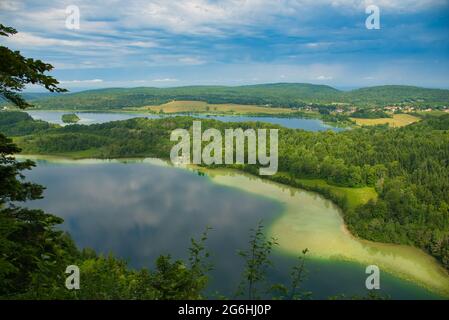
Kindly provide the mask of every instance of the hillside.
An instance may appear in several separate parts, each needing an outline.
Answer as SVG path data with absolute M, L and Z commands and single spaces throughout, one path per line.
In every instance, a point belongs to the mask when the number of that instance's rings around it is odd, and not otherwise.
M 253 105 L 294 108 L 303 107 L 309 104 L 327 106 L 331 104 L 336 104 L 354 105 L 358 107 L 383 106 L 391 104 L 403 104 L 424 107 L 445 106 L 449 105 L 449 90 L 431 89 L 409 86 L 383 86 L 363 88 L 345 92 L 336 89 L 329 86 L 299 83 L 280 83 L 274 84 L 251 85 L 234 87 L 220 86 L 195 86 L 168 88 L 143 87 L 135 88 L 116 88 L 92 90 L 87 91 L 49 96 L 29 95 L 27 96 L 37 108 L 46 109 L 95 110 L 114 110 L 160 105 L 174 100 L 193 101 L 202 101 L 211 104 L 230 104 Z
M 432 89 L 410 86 L 386 85 L 384 86 L 380 86 L 358 89 L 342 94 L 343 100 L 348 100 L 354 103 L 359 104 L 370 103 L 380 105 L 405 103 L 404 104 L 424 105 L 426 104 L 430 106 L 439 104 L 440 103 L 448 105 L 449 103 L 449 90 L 437 89 Z

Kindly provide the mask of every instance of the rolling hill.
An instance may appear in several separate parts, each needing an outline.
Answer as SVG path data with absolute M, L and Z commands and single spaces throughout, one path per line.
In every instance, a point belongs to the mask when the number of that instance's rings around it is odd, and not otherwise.
M 234 87 L 222 86 L 192 86 L 168 88 L 141 87 L 137 88 L 115 88 L 91 90 L 82 92 L 53 95 L 25 95 L 39 109 L 93 110 L 116 110 L 163 104 L 174 100 L 195 101 L 202 101 L 212 104 L 236 104 L 294 108 L 302 107 L 308 104 L 329 105 L 335 103 L 341 103 L 360 107 L 383 106 L 390 104 L 404 104 L 427 107 L 449 105 L 449 90 L 420 88 L 421 87 L 391 85 L 363 88 L 345 92 L 329 86 L 300 83 L 279 83 L 275 84 L 250 85 Z

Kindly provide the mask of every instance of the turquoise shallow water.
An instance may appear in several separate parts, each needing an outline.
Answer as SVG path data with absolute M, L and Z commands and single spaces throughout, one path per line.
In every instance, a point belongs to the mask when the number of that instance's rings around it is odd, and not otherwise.
M 170 254 L 176 258 L 185 258 L 190 237 L 198 237 L 207 226 L 213 227 L 208 243 L 215 269 L 211 274 L 211 283 L 209 294 L 216 291 L 230 296 L 237 288 L 243 263 L 236 251 L 246 247 L 249 231 L 262 219 L 268 223 L 280 217 L 285 209 L 284 205 L 267 197 L 255 195 L 232 187 L 214 183 L 210 178 L 187 170 L 139 162 L 121 163 L 114 161 L 78 161 L 56 162 L 39 160 L 37 168 L 27 174 L 28 178 L 47 187 L 44 199 L 28 203 L 30 207 L 42 208 L 65 219 L 62 229 L 68 230 L 80 247 L 91 247 L 102 253 L 111 252 L 128 260 L 132 267 L 153 267 L 153 262 L 159 254 Z M 358 263 L 312 258 L 307 261 L 308 276 L 303 289 L 312 292 L 312 298 L 323 299 L 337 294 L 354 295 L 363 295 L 367 293 L 364 285 L 366 277 L 365 266 Z M 382 273 L 380 293 L 399 299 L 414 299 L 435 298 L 439 297 L 409 281 L 405 281 L 388 273 Z M 276 269 L 269 272 L 269 279 L 287 283 L 294 258 L 290 255 L 277 251 L 274 256 Z M 327 200 L 314 195 L 317 204 Z

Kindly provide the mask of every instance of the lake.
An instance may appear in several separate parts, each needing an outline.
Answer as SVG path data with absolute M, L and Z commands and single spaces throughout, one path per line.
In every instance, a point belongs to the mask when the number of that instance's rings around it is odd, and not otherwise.
M 341 131 L 345 129 L 341 128 L 333 127 L 317 119 L 294 118 L 255 116 L 236 116 L 216 115 L 194 114 L 189 114 L 190 116 L 202 119 L 213 119 L 225 122 L 235 122 L 258 121 L 275 124 L 294 129 L 302 129 L 310 131 L 324 131 L 326 130 Z M 83 112 L 75 112 L 81 120 L 77 123 L 87 125 L 92 124 L 110 122 L 110 121 L 127 120 L 133 118 L 142 117 L 152 119 L 158 119 L 164 117 L 177 116 L 175 115 L 160 115 L 144 113 L 105 113 Z M 42 120 L 60 125 L 64 125 L 61 119 L 63 114 L 71 113 L 72 112 L 56 111 L 25 111 L 36 120 Z
M 211 253 L 215 268 L 211 275 L 211 283 L 208 293 L 212 298 L 215 291 L 228 295 L 233 294 L 239 282 L 243 262 L 236 252 L 247 247 L 249 230 L 257 225 L 258 221 L 263 220 L 268 234 L 277 237 L 280 245 L 273 255 L 276 269 L 269 272 L 271 280 L 288 283 L 290 269 L 300 251 L 306 247 L 311 251 L 306 264 L 308 274 L 303 289 L 311 292 L 314 299 L 324 299 L 337 294 L 354 295 L 366 295 L 365 282 L 365 267 L 370 264 L 378 264 L 381 270 L 381 292 L 397 299 L 413 299 L 440 298 L 435 292 L 449 294 L 449 276 L 432 258 L 421 251 L 407 246 L 387 245 L 357 240 L 346 231 L 338 208 L 329 201 L 314 193 L 288 187 L 245 174 L 227 170 L 207 170 L 200 174 L 194 170 L 174 168 L 159 160 L 69 160 L 47 157 L 37 161 L 38 166 L 26 175 L 30 180 L 47 186 L 44 199 L 27 203 L 32 208 L 41 208 L 65 219 L 62 228 L 68 231 L 79 247 L 91 247 L 102 253 L 112 252 L 117 256 L 127 259 L 132 267 L 153 267 L 154 260 L 161 254 L 170 254 L 176 258 L 186 258 L 190 238 L 199 236 L 207 226 L 212 227 L 207 245 Z

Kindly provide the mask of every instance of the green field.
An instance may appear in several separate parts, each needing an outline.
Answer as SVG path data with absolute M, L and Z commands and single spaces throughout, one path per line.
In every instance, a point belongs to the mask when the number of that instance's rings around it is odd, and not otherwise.
M 417 117 L 409 114 L 394 114 L 392 118 L 377 118 L 373 119 L 355 118 L 351 118 L 357 125 L 364 126 L 369 126 L 387 124 L 392 127 L 402 127 L 419 121 L 421 120 Z
M 151 106 L 145 106 L 136 110 L 142 110 L 154 112 L 173 113 L 190 113 L 188 112 L 197 113 L 219 113 L 242 114 L 290 114 L 295 112 L 297 110 L 286 108 L 273 108 L 254 105 L 230 104 L 212 104 L 202 101 L 172 101 L 161 105 Z
M 364 187 L 358 188 L 350 187 L 341 187 L 328 184 L 325 180 L 319 179 L 297 179 L 299 183 L 305 186 L 314 187 L 325 188 L 339 197 L 346 197 L 348 201 L 349 208 L 354 209 L 358 206 L 366 203 L 370 200 L 376 200 L 378 196 L 374 188 L 370 187 Z

